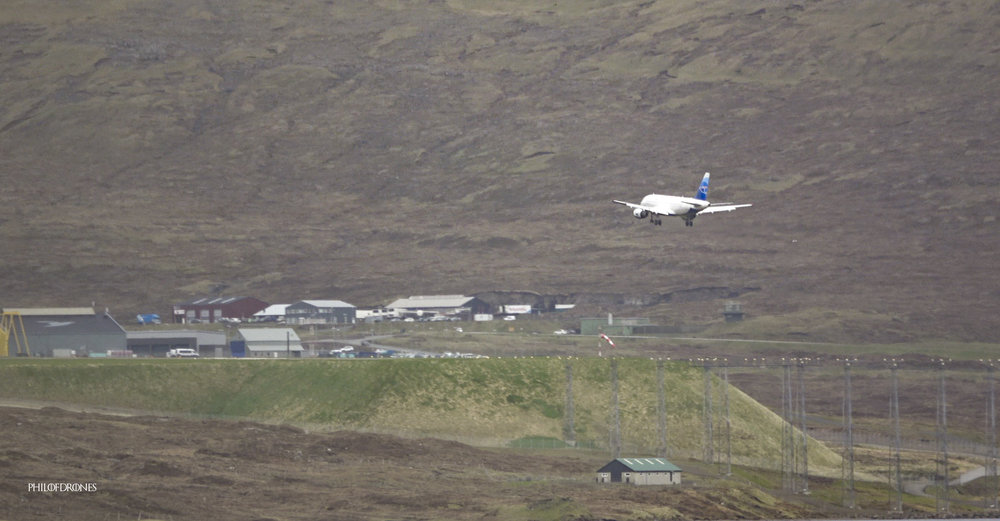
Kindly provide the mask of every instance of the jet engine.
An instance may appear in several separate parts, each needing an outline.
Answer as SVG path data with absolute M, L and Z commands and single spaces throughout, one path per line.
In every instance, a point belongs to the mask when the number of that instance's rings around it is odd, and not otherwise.
M 639 208 L 634 208 L 633 213 L 634 217 L 638 219 L 642 219 L 646 218 L 649 214 L 650 213 L 646 210 Z

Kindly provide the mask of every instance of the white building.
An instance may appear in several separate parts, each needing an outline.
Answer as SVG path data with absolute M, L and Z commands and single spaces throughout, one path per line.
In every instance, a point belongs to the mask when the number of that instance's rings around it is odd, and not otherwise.
M 256 322 L 285 322 L 286 318 L 286 310 L 290 304 L 273 304 L 253 315 L 252 320 Z
M 459 295 L 431 295 L 427 296 L 412 296 L 408 298 L 398 299 L 385 307 L 403 317 L 419 317 L 441 315 L 458 317 L 467 320 L 471 319 L 473 315 L 493 312 L 490 306 L 478 298 Z

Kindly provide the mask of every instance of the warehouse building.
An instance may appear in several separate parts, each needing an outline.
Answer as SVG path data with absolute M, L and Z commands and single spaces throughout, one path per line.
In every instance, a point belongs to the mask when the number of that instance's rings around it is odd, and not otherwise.
M 338 300 L 302 300 L 287 306 L 284 311 L 287 323 L 300 325 L 315 324 L 353 324 L 356 320 L 357 309 L 354 305 Z
M 174 323 L 215 323 L 224 318 L 245 321 L 251 318 L 256 313 L 267 308 L 268 304 L 258 298 L 238 296 L 239 297 L 206 297 L 179 304 L 173 305 Z
M 597 471 L 597 482 L 602 483 L 620 483 L 640 485 L 675 485 L 681 483 L 681 469 L 672 463 L 662 458 L 619 458 L 612 461 Z
M 438 315 L 456 317 L 466 320 L 471 320 L 473 315 L 493 313 L 491 306 L 478 298 L 459 295 L 434 295 L 430 296 L 412 296 L 408 298 L 398 299 L 385 307 L 401 317 L 421 318 Z
M 187 330 L 144 330 L 127 332 L 128 349 L 135 355 L 141 357 L 166 357 L 169 350 L 178 348 L 193 349 L 202 357 L 209 356 L 220 357 L 227 356 L 227 348 L 226 335 L 220 332 Z
M 237 339 L 230 343 L 232 357 L 269 358 L 300 358 L 304 349 L 300 338 L 292 328 L 237 328 Z
M 80 308 L 4 308 L 4 313 L 19 313 L 23 325 L 29 351 L 32 356 L 82 356 L 95 355 L 106 356 L 110 353 L 120 356 L 127 349 L 126 332 L 108 312 L 95 312 L 94 308 L 82 307 Z

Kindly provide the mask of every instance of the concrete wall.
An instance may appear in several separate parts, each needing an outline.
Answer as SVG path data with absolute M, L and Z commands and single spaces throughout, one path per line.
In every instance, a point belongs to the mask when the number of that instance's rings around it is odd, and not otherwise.
M 681 484 L 681 472 L 623 472 L 621 476 L 621 483 L 640 485 L 677 485 Z M 608 472 L 598 472 L 597 479 L 597 483 L 612 483 L 612 473 Z

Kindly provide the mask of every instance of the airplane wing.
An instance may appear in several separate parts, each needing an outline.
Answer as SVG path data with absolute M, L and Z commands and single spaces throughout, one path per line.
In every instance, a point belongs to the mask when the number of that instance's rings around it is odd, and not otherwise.
M 611 202 L 618 204 L 624 205 L 630 208 L 634 209 L 638 209 L 654 214 L 666 216 L 674 216 L 679 215 L 668 211 L 665 211 L 661 208 L 654 207 L 650 206 L 646 206 L 639 204 L 624 201 L 614 200 Z
M 753 204 L 724 204 L 722 205 L 712 205 L 699 212 L 698 211 L 698 215 L 721 212 L 728 212 L 740 208 L 749 207 Z

